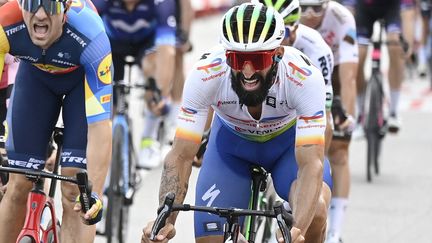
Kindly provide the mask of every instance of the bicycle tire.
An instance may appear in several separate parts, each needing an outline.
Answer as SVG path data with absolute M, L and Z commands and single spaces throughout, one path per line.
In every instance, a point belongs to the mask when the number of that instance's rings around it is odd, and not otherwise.
M 383 93 L 380 80 L 381 77 L 377 74 L 374 74 L 370 79 L 366 88 L 365 105 L 367 112 L 365 112 L 365 130 L 367 142 L 367 181 L 370 182 L 372 181 L 372 168 L 373 166 L 377 175 L 379 171 L 379 156 L 381 140 L 383 138 L 382 129 L 384 125 L 383 122 L 383 113 L 382 108 L 383 100 Z
M 54 238 L 54 232 L 51 230 L 48 234 L 47 239 L 47 243 L 55 243 Z M 57 219 L 56 221 L 57 221 L 56 226 L 56 230 L 59 234 L 61 226 L 59 221 Z M 48 225 L 48 228 L 51 227 L 52 223 L 52 221 L 50 221 Z M 60 242 L 60 241 L 61 240 L 57 241 Z M 59 238 L 59 235 L 58 236 Z
M 36 240 L 32 237 L 28 236 L 24 236 L 24 237 L 20 239 L 19 243 L 36 243 Z
M 125 231 L 123 228 L 123 221 L 122 212 L 124 207 L 125 207 L 123 199 L 124 197 L 122 190 L 124 181 L 122 178 L 123 172 L 123 163 L 126 163 L 125 159 L 123 155 L 124 137 L 124 130 L 122 126 L 117 126 L 114 128 L 113 141 L 112 160 L 110 174 L 110 180 L 109 187 L 107 193 L 108 200 L 106 220 L 106 235 L 108 243 L 125 243 Z

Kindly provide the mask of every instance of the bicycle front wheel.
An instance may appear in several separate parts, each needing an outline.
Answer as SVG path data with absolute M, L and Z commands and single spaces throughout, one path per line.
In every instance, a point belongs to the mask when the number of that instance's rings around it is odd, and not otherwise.
M 124 163 L 128 163 L 123 152 L 123 147 L 127 141 L 124 141 L 125 136 L 125 132 L 123 128 L 119 126 L 114 128 L 112 158 L 109 187 L 107 193 L 108 199 L 108 203 L 106 221 L 106 235 L 108 243 L 125 243 L 126 231 L 124 221 L 126 215 L 129 207 L 124 204 L 124 194 L 123 190 L 125 181 L 123 177 L 123 167 Z
M 367 181 L 372 181 L 372 171 L 374 166 L 375 171 L 378 175 L 379 167 L 379 154 L 381 145 L 381 141 L 383 137 L 384 116 L 383 113 L 383 92 L 381 86 L 380 75 L 373 75 L 368 83 L 366 90 L 365 101 L 365 133 L 367 140 Z

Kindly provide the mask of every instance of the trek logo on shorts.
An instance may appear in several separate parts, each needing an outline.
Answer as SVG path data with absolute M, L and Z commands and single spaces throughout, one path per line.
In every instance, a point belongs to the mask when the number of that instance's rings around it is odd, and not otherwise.
M 37 170 L 43 169 L 38 167 L 45 164 L 44 163 L 46 161 L 33 158 L 30 158 L 29 161 L 11 160 L 10 158 L 8 161 L 9 165 L 13 167 L 21 167 Z
M 62 163 L 74 163 L 83 164 L 87 164 L 86 160 L 87 159 L 79 156 L 72 156 L 72 153 L 70 152 L 63 152 L 62 155 Z
M 214 232 L 221 231 L 221 227 L 220 222 L 205 222 L 204 224 L 204 228 L 205 232 Z

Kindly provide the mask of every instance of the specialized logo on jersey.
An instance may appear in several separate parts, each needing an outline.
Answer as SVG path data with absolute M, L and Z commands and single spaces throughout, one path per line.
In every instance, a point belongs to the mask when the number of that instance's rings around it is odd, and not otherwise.
M 97 74 L 100 81 L 105 84 L 111 84 L 112 80 L 111 69 L 112 62 L 112 58 L 111 54 L 109 54 L 101 61 L 98 67 L 98 69 Z
M 214 72 L 220 71 L 222 67 L 221 65 L 223 62 L 222 58 L 217 58 L 213 60 L 212 60 L 210 64 L 203 66 L 197 67 L 197 70 L 202 70 L 206 73 L 209 74 L 213 71 Z
M 324 112 L 323 111 L 319 111 L 312 116 L 301 116 L 300 115 L 299 120 L 303 120 L 306 124 L 313 123 L 322 123 L 323 121 L 324 116 Z
M 71 72 L 78 68 L 78 66 L 70 67 L 60 67 L 52 65 L 46 64 L 36 63 L 38 64 L 32 64 L 41 70 L 47 72 L 54 74 L 62 74 Z

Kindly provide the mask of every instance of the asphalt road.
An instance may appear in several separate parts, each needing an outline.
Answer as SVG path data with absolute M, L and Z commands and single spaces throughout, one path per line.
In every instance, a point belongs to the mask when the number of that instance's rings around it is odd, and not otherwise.
M 415 75 L 403 84 L 401 99 L 401 106 L 402 128 L 399 134 L 395 136 L 387 136 L 384 141 L 381 162 L 381 175 L 375 177 L 373 183 L 366 183 L 366 144 L 364 140 L 354 140 L 350 148 L 350 161 L 352 180 L 350 199 L 343 231 L 344 242 L 353 243 L 405 243 L 409 242 L 424 243 L 432 243 L 432 141 L 432 93 L 428 91 L 429 85 L 427 80 L 418 79 Z M 142 229 L 148 221 L 155 218 L 158 204 L 158 191 L 161 172 L 160 168 L 145 173 L 142 187 L 137 194 L 131 212 L 128 238 L 127 242 L 140 242 Z M 194 24 L 191 38 L 194 44 L 194 51 L 186 56 L 186 62 L 188 67 L 207 49 L 218 42 L 218 26 L 221 15 L 198 19 Z M 171 242 L 177 243 L 194 242 L 192 213 L 185 212 L 179 215 L 177 223 L 177 235 Z M 193 204 L 195 184 L 198 170 L 194 169 L 191 177 L 189 191 L 185 202 Z M 104 238 L 98 236 L 96 242 L 107 242 Z M 135 102 L 135 110 L 139 106 L 140 102 Z M 136 118 L 139 124 L 140 118 L 138 114 Z M 141 128 L 137 125 L 137 131 Z M 139 137 L 139 132 L 135 134 Z

